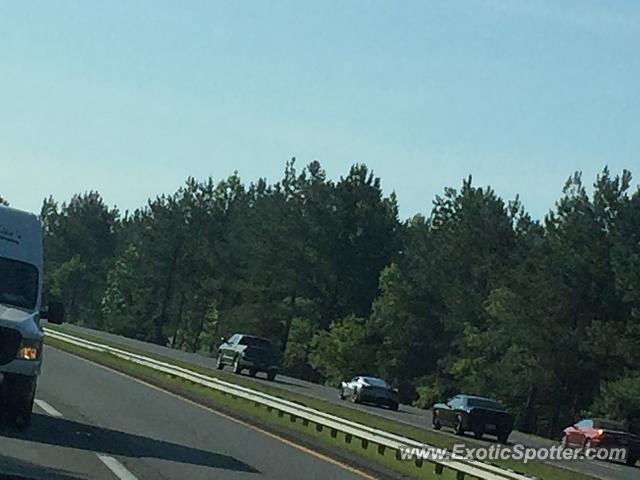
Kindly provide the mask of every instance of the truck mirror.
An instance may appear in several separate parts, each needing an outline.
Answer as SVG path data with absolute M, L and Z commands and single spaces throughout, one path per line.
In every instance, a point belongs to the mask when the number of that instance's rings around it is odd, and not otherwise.
M 64 307 L 62 303 L 54 301 L 49 303 L 47 311 L 42 313 L 41 316 L 47 319 L 50 323 L 57 324 L 62 324 L 64 319 Z

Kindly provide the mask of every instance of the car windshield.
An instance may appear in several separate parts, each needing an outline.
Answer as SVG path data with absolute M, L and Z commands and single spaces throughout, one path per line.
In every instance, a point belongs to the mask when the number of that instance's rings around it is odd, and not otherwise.
M 383 380 L 378 378 L 372 377 L 362 377 L 363 381 L 367 383 L 372 386 L 381 387 L 387 387 L 388 389 L 388 384 Z
M 627 431 L 626 426 L 621 422 L 611 420 L 601 419 L 594 419 L 594 428 L 605 429 L 603 430 L 623 431 Z
M 268 340 L 263 338 L 257 337 L 244 336 L 239 342 L 240 345 L 244 345 L 266 349 L 271 349 L 271 344 Z
M 6 258 L 0 257 L 0 303 L 26 309 L 34 309 L 37 303 L 38 281 L 38 271 L 35 266 L 22 262 Z
M 480 398 L 468 398 L 467 404 L 469 407 L 473 407 L 490 409 L 501 410 L 505 410 L 500 404 L 495 401 L 490 399 Z

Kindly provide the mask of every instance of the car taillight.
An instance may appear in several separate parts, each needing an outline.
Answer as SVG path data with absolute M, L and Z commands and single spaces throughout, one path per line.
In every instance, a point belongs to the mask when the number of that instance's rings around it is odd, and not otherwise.
M 603 429 L 599 429 L 597 432 L 597 436 L 600 437 L 602 437 L 604 433 L 604 430 Z

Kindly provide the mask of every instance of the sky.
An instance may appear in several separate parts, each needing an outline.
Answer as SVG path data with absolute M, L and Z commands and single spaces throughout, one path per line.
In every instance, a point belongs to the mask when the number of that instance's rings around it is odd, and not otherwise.
M 474 185 L 490 185 L 506 200 L 518 195 L 534 218 L 542 218 L 559 197 L 566 178 L 578 169 L 589 184 L 606 164 L 615 173 L 627 168 L 640 177 L 640 1 L 540 0 L 449 0 L 195 1 L 10 1 L 0 0 L 0 193 L 15 207 L 38 212 L 45 195 L 64 202 L 74 194 L 97 189 L 108 204 L 132 210 L 159 194 L 174 192 L 187 177 L 223 179 L 237 170 L 245 183 L 263 177 L 274 183 L 282 177 L 286 160 L 295 156 L 300 167 L 318 159 L 330 178 L 337 179 L 355 163 L 365 163 L 380 177 L 385 193 L 397 192 L 402 218 L 430 211 L 434 196 L 472 174 Z

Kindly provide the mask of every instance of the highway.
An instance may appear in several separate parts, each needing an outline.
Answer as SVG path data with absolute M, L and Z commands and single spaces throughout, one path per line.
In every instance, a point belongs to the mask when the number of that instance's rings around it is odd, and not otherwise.
M 367 405 L 361 405 L 339 400 L 337 394 L 337 389 L 285 376 L 279 375 L 276 379 L 275 385 L 280 388 L 339 404 L 415 426 L 426 428 L 431 428 L 431 412 L 402 404 L 398 412 Z M 112 341 L 124 346 L 151 353 L 215 369 L 215 359 L 196 354 L 172 349 L 108 333 L 68 324 L 64 326 L 70 331 Z M 622 464 L 593 461 L 582 461 L 565 464 L 568 468 L 603 479 L 612 480 L 640 480 L 640 466 L 630 467 Z M 518 432 L 513 432 L 510 438 L 510 442 L 536 447 L 553 445 L 559 443 L 551 440 L 525 434 Z M 257 382 L 267 382 L 261 378 L 252 378 L 244 374 L 245 379 Z M 496 441 L 491 437 L 487 437 L 487 441 Z
M 0 479 L 117 479 L 124 480 L 147 479 L 277 479 L 290 478 L 355 480 L 368 477 L 317 454 L 158 389 L 51 347 L 46 347 L 43 371 L 38 387 L 32 425 L 24 431 L 18 431 L 3 425 L 0 429 Z

